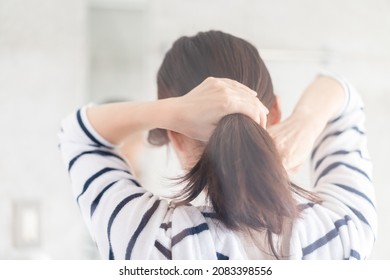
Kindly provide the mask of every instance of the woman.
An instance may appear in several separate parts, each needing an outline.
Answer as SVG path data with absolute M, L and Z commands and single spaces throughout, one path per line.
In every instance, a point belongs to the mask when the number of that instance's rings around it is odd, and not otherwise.
M 116 259 L 365 259 L 370 253 L 376 236 L 376 213 L 371 175 L 371 164 L 367 153 L 362 104 L 358 95 L 349 84 L 339 79 L 321 75 L 306 89 L 290 117 L 281 122 L 278 99 L 274 95 L 271 78 L 255 47 L 241 39 L 216 30 L 178 39 L 166 55 L 158 73 L 158 101 L 135 103 L 127 102 L 85 107 L 70 115 L 63 123 L 60 139 L 62 153 L 70 175 L 75 196 L 90 232 L 104 258 Z M 115 150 L 130 134 L 150 130 L 149 141 L 154 145 L 172 144 L 187 175 L 181 179 L 187 186 L 170 203 L 144 190 L 129 171 L 129 167 Z M 296 170 L 311 152 L 313 192 L 306 191 L 291 183 L 286 170 Z M 203 192 L 208 199 L 203 206 L 194 207 L 190 202 Z

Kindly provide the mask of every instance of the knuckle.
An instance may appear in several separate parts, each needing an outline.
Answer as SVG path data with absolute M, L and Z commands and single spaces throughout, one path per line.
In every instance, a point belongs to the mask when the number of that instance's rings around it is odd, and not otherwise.
M 240 83 L 239 82 L 235 80 L 231 80 L 231 84 L 235 87 L 239 87 L 240 85 Z
M 260 100 L 256 97 L 254 97 L 254 102 L 259 111 L 261 111 L 262 107 L 262 104 Z
M 221 81 L 217 78 L 211 76 L 207 78 L 207 81 L 213 84 L 219 84 L 220 82 Z
M 229 110 L 234 104 L 234 103 L 231 99 L 230 97 L 229 99 L 229 95 L 226 90 L 225 92 L 224 90 L 223 94 L 223 98 L 221 103 L 222 109 L 227 110 Z
M 214 82 L 216 79 L 213 77 L 210 76 L 206 78 L 205 81 L 208 82 Z

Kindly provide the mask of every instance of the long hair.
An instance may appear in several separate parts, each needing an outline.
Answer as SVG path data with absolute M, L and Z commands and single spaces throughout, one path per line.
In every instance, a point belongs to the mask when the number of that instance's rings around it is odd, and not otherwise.
M 292 193 L 308 196 L 308 192 L 291 183 L 281 161 L 272 139 L 265 129 L 251 119 L 241 114 L 233 114 L 224 117 L 220 120 L 204 149 L 200 159 L 182 179 L 186 184 L 182 192 L 177 195 L 179 205 L 189 203 L 204 190 L 219 219 L 228 229 L 252 232 L 265 232 L 273 255 L 277 258 L 281 257 L 279 249 L 274 247 L 273 234 L 281 236 L 286 233 L 286 225 L 291 224 L 300 215 Z M 166 54 L 157 75 L 158 99 L 181 96 L 187 93 L 208 77 L 230 78 L 243 84 L 257 92 L 257 97 L 269 110 L 274 105 L 275 99 L 271 77 L 256 48 L 247 41 L 219 31 L 200 32 L 194 37 L 180 37 Z M 160 129 L 156 129 L 149 132 L 148 140 L 152 144 L 160 146 L 168 143 L 167 131 Z

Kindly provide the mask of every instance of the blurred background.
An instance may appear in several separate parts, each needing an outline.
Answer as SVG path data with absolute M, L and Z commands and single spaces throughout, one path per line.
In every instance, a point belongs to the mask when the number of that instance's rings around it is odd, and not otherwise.
M 165 53 L 175 39 L 183 35 L 193 35 L 200 31 L 216 29 L 247 39 L 258 48 L 270 71 L 276 92 L 281 98 L 284 116 L 288 115 L 302 91 L 320 69 L 327 69 L 343 75 L 360 91 L 366 106 L 369 147 L 374 164 L 374 182 L 376 187 L 379 217 L 379 235 L 371 259 L 390 259 L 390 219 L 386 216 L 390 211 L 390 190 L 386 173 L 390 150 L 390 1 L 386 0 L 245 0 L 22 0 L 0 0 L 0 252 L 0 259 L 99 259 L 97 251 L 88 234 L 72 196 L 68 177 L 57 147 L 57 134 L 62 118 L 76 108 L 88 102 L 105 102 L 113 100 L 150 100 L 156 97 L 155 75 Z M 170 184 L 167 178 L 178 172 L 178 165 L 174 154 L 166 149 L 151 149 L 140 140 L 131 154 L 137 161 L 136 171 L 145 187 L 164 195 L 164 185 Z M 308 183 L 304 172 L 296 178 L 302 186 Z

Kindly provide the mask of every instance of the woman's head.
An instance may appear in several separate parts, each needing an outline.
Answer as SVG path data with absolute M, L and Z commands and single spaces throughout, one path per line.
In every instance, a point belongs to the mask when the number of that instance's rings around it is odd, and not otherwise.
M 157 77 L 157 83 L 158 99 L 181 96 L 189 92 L 208 77 L 225 78 L 229 78 L 237 81 L 247 86 L 258 93 L 257 97 L 270 111 L 268 123 L 276 122 L 280 119 L 280 114 L 277 100 L 274 94 L 273 87 L 270 75 L 256 48 L 248 42 L 240 38 L 218 31 L 211 31 L 207 32 L 200 32 L 196 36 L 188 37 L 184 36 L 175 41 L 171 49 L 167 52 L 158 72 Z M 148 134 L 150 143 L 160 146 L 168 143 L 169 139 L 165 130 L 157 129 Z
M 248 117 L 238 114 L 223 117 L 207 143 L 199 143 L 199 152 L 188 167 L 189 171 L 183 178 L 187 185 L 178 197 L 181 204 L 188 203 L 197 197 L 204 190 L 220 220 L 228 229 L 248 231 L 265 231 L 273 254 L 278 257 L 280 252 L 275 248 L 272 238 L 273 234 L 284 234 L 286 225 L 293 221 L 298 214 L 291 191 L 291 185 L 272 140 L 265 129 Z M 186 94 L 208 77 L 225 78 L 233 79 L 256 91 L 259 99 L 272 113 L 278 107 L 269 73 L 256 48 L 244 40 L 219 31 L 201 32 L 192 37 L 180 37 L 167 53 L 159 70 L 157 79 L 159 99 L 180 96 Z M 156 145 L 166 144 L 171 138 L 166 131 L 158 129 L 149 133 L 149 142 Z M 188 154 L 198 141 L 184 141 Z M 281 116 L 276 112 L 275 121 Z

